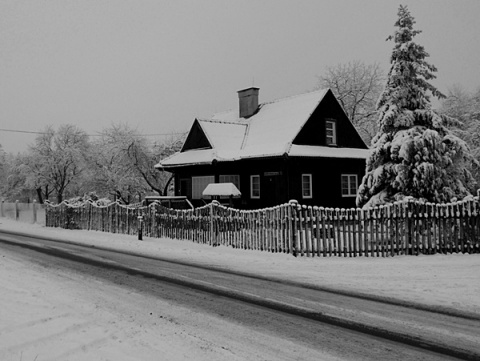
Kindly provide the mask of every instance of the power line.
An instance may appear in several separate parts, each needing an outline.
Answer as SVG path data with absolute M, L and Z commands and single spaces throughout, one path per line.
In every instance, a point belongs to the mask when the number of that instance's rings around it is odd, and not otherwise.
M 183 135 L 189 132 L 187 131 L 185 131 L 183 132 L 162 133 L 146 134 L 129 134 L 124 136 L 146 136 L 144 137 L 153 136 L 162 136 L 179 135 Z M 94 137 L 97 136 L 101 136 L 104 134 L 88 134 L 86 135 Z
M 187 131 L 183 131 L 185 132 L 180 132 L 162 133 L 142 134 L 137 134 L 131 135 L 131 134 L 128 136 L 163 136 L 178 135 L 182 135 L 187 133 Z M 27 131 L 10 129 L 1 129 L 0 127 L 0 131 L 18 133 L 39 134 L 48 134 L 44 132 Z M 87 134 L 87 136 L 91 136 L 93 137 L 98 136 L 102 136 L 102 134 L 97 133 L 99 134 Z
M 48 133 L 42 132 L 26 131 L 19 130 L 5 129 L 0 129 L 0 131 L 11 132 L 22 133 L 39 134 L 46 134 Z

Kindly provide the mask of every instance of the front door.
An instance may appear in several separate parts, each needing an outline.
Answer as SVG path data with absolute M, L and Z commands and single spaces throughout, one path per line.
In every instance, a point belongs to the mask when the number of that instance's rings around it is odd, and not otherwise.
M 264 183 L 262 187 L 262 191 L 265 204 L 263 205 L 267 207 L 278 205 L 284 203 L 286 195 L 284 193 L 283 179 L 282 172 L 264 172 Z

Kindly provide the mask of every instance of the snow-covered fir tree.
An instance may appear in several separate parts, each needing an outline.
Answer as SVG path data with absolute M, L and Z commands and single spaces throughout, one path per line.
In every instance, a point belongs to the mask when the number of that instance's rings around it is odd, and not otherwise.
M 465 143 L 446 128 L 456 121 L 448 116 L 436 113 L 431 107 L 430 94 L 439 98 L 444 97 L 428 80 L 435 78 L 436 68 L 425 60 L 429 56 L 424 47 L 414 42 L 414 37 L 422 31 L 413 29 L 415 22 L 406 6 L 400 6 L 394 34 L 387 39 L 395 42 L 390 62 L 391 66 L 388 74 L 386 86 L 377 103 L 379 114 L 378 125 L 379 131 L 372 140 L 372 152 L 367 160 L 366 173 L 359 188 L 357 199 L 357 206 L 372 206 L 390 202 L 410 196 L 420 200 L 435 202 L 448 202 L 455 198 L 462 198 L 469 195 L 474 185 L 473 179 L 465 165 L 473 160 Z

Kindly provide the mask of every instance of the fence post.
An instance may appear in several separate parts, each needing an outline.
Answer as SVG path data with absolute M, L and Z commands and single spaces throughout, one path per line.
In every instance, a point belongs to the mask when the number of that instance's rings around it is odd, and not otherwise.
M 410 255 L 414 254 L 413 253 L 412 234 L 413 219 L 412 218 L 412 209 L 410 200 L 405 201 L 406 209 L 406 239 L 405 254 Z
M 15 202 L 15 220 L 18 221 L 19 219 L 19 202 L 17 199 Z
M 215 230 L 214 213 L 214 201 L 212 201 L 209 206 L 210 214 L 210 240 L 209 244 L 211 245 L 215 245 L 216 243 L 216 236 Z
M 4 199 L 2 199 L 0 205 L 0 217 L 5 217 L 4 212 Z
M 48 203 L 44 203 L 45 205 L 45 226 L 47 227 L 51 227 L 50 219 L 50 215 Z
M 33 201 L 33 222 L 34 224 L 37 223 L 37 203 L 35 199 Z
M 209 208 L 210 224 L 210 235 L 209 244 L 211 245 L 213 242 L 213 238 L 214 234 L 213 229 L 213 203 L 212 201 L 209 205 L 208 210 Z
M 138 215 L 138 240 L 143 240 L 143 217 L 140 213 L 140 215 Z
M 297 257 L 298 246 L 297 243 L 297 232 L 298 206 L 298 202 L 295 200 L 290 200 L 289 204 L 290 204 L 291 213 L 292 237 L 292 252 L 293 256 Z

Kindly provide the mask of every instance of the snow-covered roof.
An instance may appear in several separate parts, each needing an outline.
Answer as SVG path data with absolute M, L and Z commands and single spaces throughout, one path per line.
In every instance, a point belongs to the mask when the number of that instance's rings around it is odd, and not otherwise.
M 292 141 L 310 117 L 325 95 L 328 90 L 321 90 L 284 99 L 283 100 L 264 104 L 251 122 L 248 137 L 244 143 L 243 152 L 243 157 L 267 156 L 282 155 L 288 152 Z
M 196 149 L 183 151 L 161 161 L 156 167 L 170 167 L 199 164 L 208 164 L 214 161 L 231 161 L 249 158 L 273 157 L 286 155 L 295 156 L 339 158 L 358 158 L 365 159 L 367 151 L 362 149 L 338 148 L 292 145 L 293 140 L 308 120 L 329 90 L 324 89 L 261 104 L 257 112 L 249 118 L 239 118 L 238 109 L 215 114 L 211 119 L 196 119 L 204 132 L 212 149 Z
M 247 127 L 247 123 L 219 121 L 209 120 L 197 119 L 209 141 L 213 148 L 218 150 L 225 149 L 240 149 L 246 133 Z
M 177 165 L 189 165 L 211 163 L 212 160 L 217 158 L 217 152 L 213 149 L 196 149 L 192 150 L 181 152 L 176 153 L 171 156 L 164 159 L 158 164 L 155 167 L 159 168 Z

